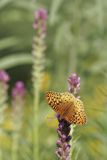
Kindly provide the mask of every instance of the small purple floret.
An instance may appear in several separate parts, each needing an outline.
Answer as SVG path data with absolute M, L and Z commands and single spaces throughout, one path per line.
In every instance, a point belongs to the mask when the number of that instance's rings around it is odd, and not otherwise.
M 35 30 L 39 30 L 41 33 L 39 34 L 42 34 L 46 32 L 46 21 L 48 16 L 47 11 L 43 8 L 38 9 L 35 13 L 35 20 L 33 26 L 33 27 Z
M 73 93 L 76 97 L 80 89 L 80 77 L 78 77 L 76 73 L 74 73 L 72 74 L 71 75 L 68 79 L 68 88 L 69 92 Z
M 18 81 L 18 83 L 17 81 L 12 91 L 12 96 L 14 97 L 18 97 L 16 96 L 20 97 L 18 96 L 24 97 L 25 93 L 25 86 L 23 82 L 22 81 Z
M 8 82 L 10 79 L 10 78 L 6 71 L 2 70 L 0 70 L 0 81 L 4 82 Z
M 35 20 L 40 20 L 38 19 L 47 20 L 47 16 L 48 18 L 47 13 L 47 11 L 43 8 L 38 9 L 35 13 Z

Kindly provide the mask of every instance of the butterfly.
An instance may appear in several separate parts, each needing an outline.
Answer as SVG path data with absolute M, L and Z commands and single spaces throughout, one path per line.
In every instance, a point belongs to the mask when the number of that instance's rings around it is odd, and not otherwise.
M 74 97 L 74 95 L 68 92 L 61 93 L 57 92 L 48 91 L 47 93 L 46 91 L 46 99 L 48 103 L 52 108 L 54 111 L 60 115 L 62 119 L 64 119 L 70 123 L 78 125 L 84 125 L 87 121 L 86 114 L 84 108 L 83 102 L 79 99 Z

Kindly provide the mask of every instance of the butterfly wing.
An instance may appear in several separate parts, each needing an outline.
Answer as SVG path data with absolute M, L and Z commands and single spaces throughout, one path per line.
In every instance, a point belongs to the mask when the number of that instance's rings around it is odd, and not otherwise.
M 68 92 L 63 93 L 53 92 L 50 91 L 46 93 L 46 99 L 48 103 L 53 109 L 56 113 L 60 114 L 61 117 L 64 117 L 64 113 L 68 110 L 70 109 L 68 108 L 72 105 L 70 104 L 73 104 L 74 98 L 74 96 Z
M 77 123 L 81 125 L 85 124 L 87 122 L 87 118 L 84 108 L 84 104 L 83 103 L 80 99 L 76 99 L 75 103 L 74 101 L 75 108 L 75 112 L 76 112 L 78 116 L 77 115 L 78 119 L 77 117 Z
M 85 114 L 83 102 L 80 100 L 75 98 L 74 105 L 73 107 L 71 106 L 68 111 L 65 115 L 65 117 L 64 117 L 68 122 L 78 125 L 82 125 L 86 123 L 87 121 L 86 114 Z

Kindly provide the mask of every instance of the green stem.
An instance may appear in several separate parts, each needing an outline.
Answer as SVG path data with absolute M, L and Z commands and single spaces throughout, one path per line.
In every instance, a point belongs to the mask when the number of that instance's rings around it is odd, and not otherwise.
M 12 141 L 12 160 L 18 160 L 18 145 L 19 135 L 16 130 L 13 134 L 13 135 L 12 139 L 13 137 Z
M 38 114 L 39 108 L 39 86 L 38 88 L 36 83 L 36 87 L 33 88 L 35 88 L 34 95 L 34 107 L 33 105 L 34 109 L 34 114 L 33 112 L 34 116 L 33 118 L 34 118 L 33 133 L 33 160 L 39 160 L 39 135 L 38 137 L 39 133 L 39 129 L 38 116 L 39 112 Z
M 71 129 L 70 134 L 72 138 L 70 142 L 71 148 L 72 148 L 74 142 L 73 141 L 73 133 L 76 126 L 75 125 L 71 125 Z M 71 149 L 70 156 L 72 160 L 72 151 Z
M 2 149 L 2 143 L 0 143 L 0 160 L 4 159 L 3 158 Z M 3 133 L 1 127 L 0 129 L 0 134 L 1 138 Z
M 7 107 L 6 101 L 7 99 L 7 86 L 8 88 L 7 84 L 1 81 L 0 82 L 0 137 L 1 137 L 5 136 L 5 132 L 3 128 L 3 124 L 5 119 L 6 114 L 5 116 L 5 112 L 4 112 Z M 0 144 L 0 160 L 3 160 L 3 153 L 4 155 L 3 150 L 3 141 L 1 141 Z

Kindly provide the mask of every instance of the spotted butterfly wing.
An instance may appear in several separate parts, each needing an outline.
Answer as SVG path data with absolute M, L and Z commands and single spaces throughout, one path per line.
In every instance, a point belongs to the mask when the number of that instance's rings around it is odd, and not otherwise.
M 46 97 L 48 104 L 52 107 L 54 111 L 58 113 L 62 116 L 63 116 L 63 115 L 69 108 L 73 103 L 74 99 L 74 96 L 71 97 L 70 93 L 66 92 L 65 93 L 51 92 L 52 91 L 46 93 Z
M 53 92 L 50 91 L 46 93 L 46 99 L 48 103 L 53 109 L 56 113 L 60 114 L 61 118 L 65 119 L 66 120 L 71 123 L 75 124 L 79 124 L 81 125 L 86 123 L 86 117 L 83 104 L 80 100 L 75 98 L 71 93 L 67 92 L 63 93 Z
M 84 106 L 81 100 L 75 98 L 73 108 L 71 106 L 68 111 L 65 115 L 64 118 L 65 119 L 69 122 L 74 124 L 81 125 L 85 124 L 87 121 L 86 114 L 84 110 Z

